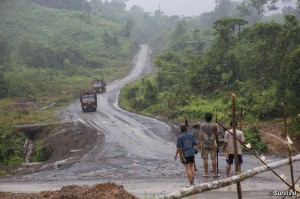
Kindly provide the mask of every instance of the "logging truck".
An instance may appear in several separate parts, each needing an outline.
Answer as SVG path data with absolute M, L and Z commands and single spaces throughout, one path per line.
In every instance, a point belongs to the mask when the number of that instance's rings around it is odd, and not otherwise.
M 106 83 L 103 79 L 99 80 L 100 79 L 96 79 L 94 80 L 93 80 L 92 84 L 92 88 L 95 93 L 101 93 L 106 92 Z
M 80 100 L 82 111 L 85 112 L 90 111 L 95 112 L 97 108 L 97 97 L 96 93 L 89 91 L 85 92 L 81 92 L 80 95 Z

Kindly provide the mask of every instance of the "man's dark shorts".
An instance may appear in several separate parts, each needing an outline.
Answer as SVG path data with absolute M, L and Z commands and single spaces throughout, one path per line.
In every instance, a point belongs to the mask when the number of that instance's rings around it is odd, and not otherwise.
M 185 163 L 182 164 L 185 164 L 194 163 L 195 156 L 187 156 L 189 157 L 185 157 L 185 161 L 186 159 Z
M 234 154 L 229 154 L 229 159 L 226 160 L 227 163 L 231 165 L 233 164 L 234 156 Z M 239 164 L 242 164 L 243 162 L 242 155 L 240 154 L 238 154 L 238 158 Z

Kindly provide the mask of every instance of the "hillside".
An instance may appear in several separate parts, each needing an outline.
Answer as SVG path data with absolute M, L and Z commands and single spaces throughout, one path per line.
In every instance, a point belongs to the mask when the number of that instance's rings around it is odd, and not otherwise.
M 121 25 L 108 21 L 87 13 L 75 11 L 59 10 L 43 7 L 28 1 L 21 0 L 19 1 L 8 1 L 1 3 L 0 12 L 0 16 L 1 20 L 0 25 L 1 30 L 0 41 L 7 43 L 7 52 L 17 52 L 28 66 L 41 67 L 45 66 L 52 67 L 64 67 L 64 63 L 68 58 L 73 64 L 95 67 L 101 67 L 122 66 L 133 48 L 130 40 L 121 36 Z
M 132 58 L 137 51 L 137 47 L 130 38 L 123 36 L 121 24 L 84 12 L 47 8 L 25 0 L 0 1 L 0 119 L 0 147 L 4 150 L 0 157 L 0 165 L 12 165 L 22 163 L 22 147 L 24 143 L 25 137 L 22 133 L 14 132 L 10 125 L 52 121 L 57 119 L 56 110 L 73 101 L 78 97 L 80 90 L 91 89 L 91 83 L 94 78 L 104 78 L 107 83 L 122 77 L 131 69 Z M 51 109 L 42 109 L 50 104 L 57 104 Z M 37 147 L 40 147 L 40 142 Z
M 122 76 L 129 71 L 131 64 L 131 60 L 137 49 L 132 40 L 122 35 L 122 25 L 100 18 L 88 13 L 43 7 L 29 1 L 22 0 L 18 1 L 1 1 L 0 14 L 0 26 L 1 30 L 0 37 L 0 67 L 1 73 L 0 77 L 1 85 L 0 99 L 11 97 L 32 98 L 38 101 L 37 97 L 43 94 L 55 96 L 62 94 L 63 90 L 67 90 L 71 92 L 79 92 L 80 89 L 89 89 L 91 80 L 100 76 L 105 77 L 106 81 L 111 81 Z

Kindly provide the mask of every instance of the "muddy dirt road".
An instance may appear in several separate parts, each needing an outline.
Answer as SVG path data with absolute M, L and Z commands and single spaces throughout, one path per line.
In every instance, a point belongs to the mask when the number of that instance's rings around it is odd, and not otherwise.
M 123 110 L 118 107 L 118 95 L 122 86 L 129 82 L 133 81 L 152 70 L 150 63 L 150 50 L 146 45 L 142 45 L 140 50 L 134 61 L 134 66 L 130 74 L 124 78 L 111 83 L 107 87 L 107 92 L 102 94 L 98 94 L 98 107 L 97 112 L 83 113 L 79 103 L 72 104 L 64 110 L 62 112 L 66 120 L 71 120 L 75 122 L 81 122 L 86 125 L 97 129 L 98 133 L 105 133 L 105 139 L 98 143 L 89 153 L 84 155 L 77 163 L 68 168 L 58 168 L 29 175 L 2 180 L 0 182 L 0 191 L 23 192 L 38 192 L 44 190 L 55 190 L 67 185 L 93 185 L 98 183 L 113 182 L 124 186 L 126 190 L 142 198 L 149 198 L 156 197 L 183 188 L 187 182 L 183 166 L 179 162 L 174 160 L 176 133 L 173 125 L 164 123 L 155 119 L 137 115 Z M 269 197 L 269 191 L 282 190 L 286 189 L 285 185 L 269 172 L 267 172 L 242 183 L 245 198 L 257 198 L 258 193 L 262 195 L 259 198 Z M 200 155 L 196 157 L 198 171 L 196 173 L 196 182 L 201 183 L 216 180 L 212 178 L 206 179 L 202 178 L 203 169 Z M 244 155 L 244 161 L 243 170 L 250 169 L 261 165 L 259 161 L 255 160 L 254 156 L 248 155 Z M 221 190 L 200 195 L 204 198 L 216 198 L 216 195 L 224 196 L 224 190 L 227 194 L 235 191 L 235 185 Z M 221 152 L 219 160 L 220 175 L 224 175 L 225 169 L 225 158 Z M 289 178 L 288 167 L 283 167 L 277 170 L 280 174 L 283 173 Z M 300 167 L 298 163 L 295 166 L 295 177 L 300 176 Z M 272 156 L 266 156 L 271 161 L 281 160 L 283 158 Z

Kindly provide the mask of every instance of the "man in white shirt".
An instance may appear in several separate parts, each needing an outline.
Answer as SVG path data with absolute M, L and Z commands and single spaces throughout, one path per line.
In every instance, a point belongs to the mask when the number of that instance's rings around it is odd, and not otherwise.
M 225 150 L 226 156 L 226 160 L 227 164 L 226 167 L 226 177 L 229 177 L 230 175 L 231 165 L 233 164 L 234 156 L 234 146 L 233 133 L 233 129 L 230 129 L 230 134 L 227 130 L 224 137 L 224 144 L 223 149 Z M 241 144 L 240 142 L 244 143 L 245 141 L 244 135 L 242 131 L 237 129 L 236 130 L 236 134 L 237 142 L 236 140 L 237 145 L 238 161 L 239 167 L 239 171 L 241 171 L 241 165 L 243 162 L 242 155 Z M 232 128 L 233 124 L 232 121 L 230 121 L 230 125 Z M 235 122 L 236 127 L 237 126 L 237 122 Z M 241 141 L 238 141 L 239 140 Z

